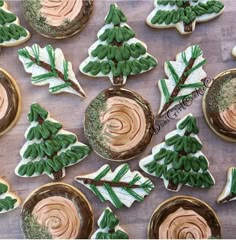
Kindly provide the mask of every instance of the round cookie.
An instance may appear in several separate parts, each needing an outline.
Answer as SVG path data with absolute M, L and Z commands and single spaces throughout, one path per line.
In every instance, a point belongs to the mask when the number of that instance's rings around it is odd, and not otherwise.
M 14 126 L 18 119 L 21 111 L 21 99 L 20 92 L 15 80 L 14 79 L 11 75 L 4 70 L 0 68 L 0 136 L 4 134 L 8 131 Z
M 202 201 L 198 199 L 192 197 L 186 196 L 178 196 L 169 199 L 163 202 L 160 206 L 156 208 L 152 216 L 148 226 L 148 238 L 151 239 L 209 239 L 213 238 L 221 239 L 221 227 L 218 219 L 215 213 L 211 207 Z
M 38 188 L 31 193 L 24 202 L 21 214 L 21 228 L 26 239 L 88 239 L 93 229 L 93 221 L 94 221 L 92 208 L 84 195 L 76 188 L 64 183 L 49 183 Z
M 219 136 L 227 141 L 236 142 L 236 98 L 235 94 L 236 82 L 236 69 L 232 69 L 223 72 L 216 76 L 210 85 L 209 89 L 207 89 L 204 95 L 202 103 L 203 112 L 206 120 L 210 128 Z
M 75 34 L 79 32 L 84 28 L 88 21 L 93 9 L 93 1 L 87 0 L 61 0 L 57 1 L 49 0 L 23 0 L 23 12 L 26 19 L 33 29 L 43 36 L 50 38 L 57 39 L 61 39 L 66 38 Z
M 138 94 L 130 90 L 122 88 L 121 89 L 111 88 L 101 92 L 89 105 L 86 110 L 84 123 L 85 135 L 94 151 L 103 158 L 114 161 L 122 161 L 132 159 L 141 153 L 149 143 L 154 132 L 153 125 L 154 127 L 154 118 L 149 104 Z

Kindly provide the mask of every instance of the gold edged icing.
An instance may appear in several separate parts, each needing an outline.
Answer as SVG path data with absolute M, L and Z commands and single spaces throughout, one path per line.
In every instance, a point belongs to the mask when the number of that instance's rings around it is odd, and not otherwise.
M 221 133 L 216 129 L 210 120 L 209 113 L 208 115 L 207 109 L 206 98 L 208 94 L 209 89 L 214 85 L 214 80 L 218 79 L 226 75 L 228 75 L 233 72 L 236 72 L 236 69 L 230 69 L 225 71 L 224 71 L 220 73 L 208 84 L 209 86 L 206 90 L 203 96 L 202 101 L 202 108 L 205 119 L 206 122 L 212 131 L 218 136 L 223 139 L 227 141 L 236 143 L 236 139 L 232 138 Z
M 1 68 L 0 69 L 0 74 L 2 73 L 6 78 L 7 79 L 10 81 L 14 88 L 18 97 L 18 104 L 17 111 L 15 117 L 10 123 L 7 127 L 7 128 L 2 131 L 2 133 L 0 130 L 0 136 L 4 135 L 6 133 L 13 128 L 17 121 L 18 121 L 21 111 L 21 107 L 22 101 L 19 88 L 17 84 L 15 79 L 5 70 Z
M 196 209 L 195 212 L 202 216 L 207 222 L 212 232 L 212 238 L 215 238 L 220 239 L 221 237 L 221 227 L 220 222 L 218 217 L 212 208 L 206 203 L 201 200 L 198 199 L 190 196 L 175 196 L 161 203 L 154 211 L 149 221 L 147 231 L 148 239 L 159 239 L 156 235 L 154 230 L 155 223 L 157 220 L 161 221 L 161 222 L 167 218 L 167 216 L 171 214 L 171 212 L 167 215 L 163 215 L 163 212 L 167 211 L 168 209 L 173 210 L 173 214 L 178 208 L 185 207 L 187 206 L 183 204 L 186 203 L 189 208 L 191 204 L 192 210 L 195 206 Z M 205 211 L 200 214 L 196 211 L 200 211 L 202 209 Z
M 25 200 L 22 207 L 21 214 L 21 221 L 20 223 L 21 229 L 26 239 L 28 238 L 27 235 L 26 225 L 24 225 L 24 217 L 29 214 L 31 214 L 37 204 L 44 199 L 55 196 L 63 197 L 70 200 L 75 206 L 77 210 L 80 221 L 79 231 L 76 239 L 89 239 L 92 232 L 93 232 L 94 218 L 94 214 L 91 206 L 89 202 L 83 193 L 76 188 L 68 184 L 60 182 L 54 183 L 49 183 L 42 186 L 32 191 Z

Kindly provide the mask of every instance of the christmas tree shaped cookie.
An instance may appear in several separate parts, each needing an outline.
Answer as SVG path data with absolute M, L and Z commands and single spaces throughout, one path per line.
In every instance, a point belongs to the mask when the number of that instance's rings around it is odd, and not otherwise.
M 80 71 L 88 76 L 97 77 L 109 77 L 113 85 L 122 85 L 126 83 L 127 78 L 131 75 L 136 75 L 151 70 L 157 65 L 157 61 L 154 57 L 147 53 L 147 46 L 142 42 L 135 38 L 135 34 L 131 27 L 126 24 L 127 18 L 121 10 L 116 4 L 111 4 L 109 12 L 105 19 L 105 24 L 97 34 L 98 40 L 88 49 L 89 57 L 83 61 L 80 67 Z
M 84 91 L 77 80 L 73 71 L 71 62 L 65 60 L 62 50 L 58 48 L 54 49 L 51 45 L 46 45 L 43 49 L 37 44 L 35 44 L 31 47 L 27 47 L 19 50 L 18 52 L 19 60 L 23 63 L 25 71 L 32 74 L 31 81 L 33 85 L 41 86 L 49 84 L 49 93 L 56 94 L 64 92 L 71 93 L 82 97 L 86 96 Z
M 22 159 L 15 169 L 16 175 L 23 177 L 33 177 L 46 174 L 54 180 L 62 179 L 65 175 L 65 168 L 73 165 L 79 162 L 86 157 L 87 157 L 90 152 L 90 148 L 84 144 L 80 143 L 76 135 L 72 133 L 62 130 L 62 125 L 50 117 L 49 113 L 38 104 L 32 104 L 28 115 L 28 119 L 31 124 L 25 134 L 27 141 L 22 148 L 20 152 Z
M 222 1 L 216 0 L 158 0 L 154 0 L 154 4 L 155 8 L 148 17 L 146 21 L 149 26 L 156 28 L 170 28 L 175 27 L 182 34 L 189 34 L 193 32 L 195 28 L 197 22 L 205 22 L 215 18 L 221 14 L 224 9 L 224 5 Z
M 161 116 L 169 110 L 184 100 L 192 97 L 192 94 L 195 90 L 204 86 L 203 80 L 208 76 L 203 69 L 203 67 L 206 63 L 206 61 L 203 57 L 202 51 L 198 45 L 194 45 L 189 47 L 184 51 L 176 56 L 176 61 L 169 61 L 165 62 L 164 69 L 168 79 L 163 79 L 159 80 L 158 84 L 161 94 L 161 102 L 158 114 Z
M 150 194 L 150 193 L 154 187 L 153 183 L 147 178 L 137 171 L 131 172 L 128 164 L 123 164 L 118 166 L 114 172 L 112 172 L 110 166 L 106 165 L 102 166 L 99 170 L 93 173 L 76 177 L 75 180 L 85 186 L 89 189 L 103 202 L 107 200 L 111 202 L 116 208 L 120 208 L 124 205 L 128 207 L 132 205 L 134 201 L 142 202 L 145 196 Z
M 92 236 L 91 239 L 129 239 L 129 237 L 127 233 L 120 227 L 119 222 L 120 224 L 119 220 L 109 207 L 107 207 L 102 214 L 98 220 L 98 224 L 99 228 Z
M 178 191 L 184 185 L 201 188 L 209 188 L 215 184 L 214 178 L 208 170 L 209 164 L 208 160 L 200 150 L 202 149 L 202 144 L 197 135 L 199 131 L 196 122 L 196 118 L 191 115 L 193 114 L 189 114 L 177 123 L 177 130 L 170 133 L 165 136 L 165 142 L 162 143 L 156 146 L 152 149 L 152 154 L 142 159 L 139 164 L 142 170 L 149 174 L 163 179 L 166 189 L 173 191 Z
M 20 24 L 19 18 L 14 14 L 8 10 L 7 5 L 3 0 L 0 0 L 0 47 L 6 47 L 19 45 L 26 41 L 30 38 L 30 33 L 22 26 Z
M 16 195 L 9 191 L 10 190 L 10 186 L 9 185 L 6 181 L 1 178 L 0 179 L 0 214 L 3 213 L 5 213 L 13 210 L 19 206 L 21 201 L 19 197 L 16 196 Z
M 231 201 L 236 200 L 236 169 L 235 167 L 231 167 L 228 169 L 227 176 L 227 181 L 224 189 L 220 195 L 219 196 L 217 200 L 218 203 L 220 204 Z

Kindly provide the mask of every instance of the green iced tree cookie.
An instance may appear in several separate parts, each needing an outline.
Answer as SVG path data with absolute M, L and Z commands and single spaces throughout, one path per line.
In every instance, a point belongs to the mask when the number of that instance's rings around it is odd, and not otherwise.
M 199 131 L 196 122 L 196 118 L 191 115 L 193 114 L 189 114 L 177 123 L 177 130 L 174 131 L 166 135 L 164 142 L 156 146 L 152 149 L 152 154 L 142 159 L 139 164 L 142 170 L 149 174 L 163 179 L 166 188 L 171 191 L 178 191 L 184 185 L 200 188 L 208 188 L 214 185 L 215 183 L 214 179 L 208 169 L 209 163 L 204 154 L 200 151 L 202 148 L 202 144 L 197 135 Z
M 75 134 L 62 130 L 62 125 L 50 117 L 49 113 L 38 104 L 32 104 L 28 115 L 28 119 L 31 124 L 25 134 L 27 141 L 22 148 L 20 152 L 22 159 L 15 169 L 16 175 L 23 177 L 33 177 L 46 174 L 54 180 L 62 179 L 65 175 L 65 168 L 75 164 L 87 157 L 90 152 L 90 148 L 86 145 L 79 142 L 77 137 Z
M 99 229 L 92 235 L 91 239 L 129 239 L 129 237 L 128 235 L 119 224 L 120 223 L 119 220 L 109 207 L 107 207 L 103 212 L 101 216 L 99 217 L 98 222 Z
M 221 14 L 224 9 L 224 4 L 219 0 L 154 0 L 154 4 L 155 8 L 147 18 L 146 23 L 152 27 L 157 28 L 169 28 L 174 27 L 178 29 L 181 34 L 189 34 L 193 32 L 195 28 L 197 22 L 205 22 L 215 18 Z
M 84 60 L 80 66 L 80 71 L 88 76 L 97 77 L 109 77 L 113 85 L 122 85 L 126 83 L 127 78 L 131 75 L 136 75 L 151 70 L 157 65 L 157 61 L 154 57 L 147 53 L 147 46 L 142 42 L 135 38 L 135 34 L 131 27 L 126 24 L 127 18 L 121 10 L 116 4 L 111 4 L 109 12 L 105 18 L 105 24 L 97 34 L 98 40 L 88 49 L 89 57 Z
M 26 41 L 30 38 L 30 33 L 22 26 L 20 24 L 19 18 L 14 14 L 8 10 L 7 5 L 3 0 L 0 0 L 0 47 L 4 47 L 15 46 L 20 44 Z
M 147 178 L 137 171 L 131 172 L 128 164 L 122 164 L 116 168 L 114 172 L 111 171 L 111 166 L 107 165 L 102 166 L 99 170 L 93 173 L 76 177 L 75 180 L 83 185 L 92 191 L 102 202 L 109 201 L 117 208 L 122 208 L 124 204 L 125 206 L 130 207 L 135 201 L 142 202 L 145 196 L 150 194 L 154 186 L 150 179 Z
M 20 198 L 16 196 L 16 195 L 9 191 L 10 190 L 10 186 L 9 185 L 6 181 L 1 178 L 0 179 L 0 214 L 8 212 L 13 210 L 19 206 L 21 201 Z

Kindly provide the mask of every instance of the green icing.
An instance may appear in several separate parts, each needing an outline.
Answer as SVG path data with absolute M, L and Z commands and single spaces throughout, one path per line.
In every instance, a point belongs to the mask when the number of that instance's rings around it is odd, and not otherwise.
M 39 224 L 35 218 L 30 214 L 27 214 L 23 216 L 23 227 L 24 233 L 27 239 L 52 239 L 52 235 L 49 232 L 47 228 Z
M 1 8 L 4 4 L 4 1 L 2 0 L 0 0 L 0 6 Z
M 181 21 L 182 21 L 186 24 L 190 24 L 192 22 L 199 16 L 201 16 L 207 14 L 218 13 L 224 8 L 224 4 L 222 3 L 223 2 L 210 0 L 205 3 L 201 2 L 200 3 L 185 7 L 186 1 L 180 1 L 164 0 L 162 1 L 158 1 L 156 2 L 160 5 L 178 5 L 176 6 L 180 8 L 179 9 L 169 10 L 171 11 L 165 10 L 158 10 L 154 16 L 151 21 L 152 24 L 167 24 L 165 25 L 175 24 Z M 196 2 L 198 1 L 194 1 L 192 2 Z
M 35 103 L 31 105 L 30 111 L 28 115 L 28 119 L 30 122 L 37 121 L 40 119 L 44 119 L 43 120 L 47 118 L 48 114 L 48 112 L 39 105 L 40 104 Z
M 99 231 L 96 235 L 96 239 L 129 239 L 128 235 L 123 231 L 121 230 L 116 230 L 115 232 L 115 227 L 119 225 L 119 220 L 114 214 L 114 213 L 107 209 L 104 212 L 103 216 L 99 224 L 99 227 L 102 229 L 107 229 L 108 232 Z
M 7 196 L 6 198 L 2 199 L 0 199 L 0 212 L 4 210 L 8 211 L 14 208 L 14 206 L 17 201 L 17 200 L 12 198 L 12 197 Z
M 3 25 L 14 22 L 16 20 L 16 16 L 14 14 L 7 12 L 2 9 L 0 9 L 0 25 Z
M 11 39 L 18 40 L 22 37 L 26 37 L 27 35 L 27 31 L 21 26 L 15 24 L 11 24 L 8 26 L 4 26 L 0 27 L 0 43 L 7 42 L 5 41 L 10 41 Z
M 232 171 L 232 176 L 231 174 L 232 178 L 232 180 L 231 178 L 232 182 L 230 192 L 231 194 L 236 195 L 236 168 L 233 168 Z
M 123 13 L 116 5 L 117 4 L 111 4 L 110 7 L 109 13 L 107 15 L 105 19 L 105 23 L 108 24 L 113 23 L 111 24 L 117 25 L 123 22 L 123 23 L 127 21 L 127 19 L 125 15 Z
M 6 184 L 0 183 L 0 195 L 6 193 L 8 190 L 8 186 Z
M 186 129 L 187 132 L 190 133 L 198 134 L 199 132 L 199 130 L 197 126 L 196 119 L 196 118 L 192 116 L 188 116 L 186 119 L 179 124 L 178 128 L 182 130 L 185 129 Z
M 83 72 L 88 73 L 89 73 L 94 76 L 95 76 L 100 72 L 101 72 L 105 75 L 106 75 L 111 72 L 114 77 L 117 77 L 121 75 L 126 76 L 126 77 L 130 75 L 135 75 L 148 70 L 156 66 L 157 64 L 156 60 L 152 57 L 150 56 L 146 56 L 148 57 L 141 57 L 141 58 L 137 60 L 133 60 L 119 61 L 117 65 L 112 61 L 91 61 L 84 67 Z M 122 57 L 118 56 L 120 57 L 115 57 L 121 59 L 122 59 Z

